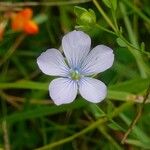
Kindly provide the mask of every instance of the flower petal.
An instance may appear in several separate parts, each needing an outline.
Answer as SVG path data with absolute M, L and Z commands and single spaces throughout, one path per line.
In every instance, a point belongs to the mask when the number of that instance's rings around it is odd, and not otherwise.
M 37 63 L 42 72 L 48 75 L 57 76 L 67 76 L 69 72 L 69 68 L 68 67 L 66 64 L 62 55 L 58 50 L 54 49 L 48 49 L 48 50 L 42 53 L 37 59 Z
M 68 78 L 57 78 L 59 79 L 55 79 L 50 83 L 49 88 L 49 92 L 52 99 L 56 105 L 58 105 L 70 103 L 76 98 L 77 94 L 77 83 L 74 81 Z
M 107 88 L 105 84 L 102 82 L 96 79 L 88 77 L 85 77 L 81 79 L 79 83 L 79 91 L 82 97 L 86 99 L 88 101 L 95 103 L 101 102 L 106 96 L 107 92 Z
M 114 56 L 113 51 L 112 49 L 106 46 L 102 45 L 99 45 L 97 46 L 93 49 L 91 51 L 88 55 L 83 62 L 81 66 L 81 70 L 82 74 L 87 75 L 91 75 L 96 74 L 102 72 L 106 70 L 112 66 L 114 60 Z
M 73 69 L 76 68 L 78 68 L 81 63 L 82 59 L 86 57 L 90 50 L 91 42 L 91 40 L 89 36 L 83 32 L 82 31 L 78 31 L 74 30 L 75 31 L 70 32 L 63 37 L 62 41 L 62 45 L 64 53 L 68 61 L 69 66 Z

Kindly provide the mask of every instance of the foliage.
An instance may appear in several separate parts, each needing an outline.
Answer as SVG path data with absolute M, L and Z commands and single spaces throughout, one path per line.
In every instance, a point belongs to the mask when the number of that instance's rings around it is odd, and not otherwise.
M 150 78 L 150 44 L 149 40 L 150 28 L 150 2 L 146 0 L 142 1 L 118 0 L 105 0 L 101 1 L 95 0 L 47 1 L 31 1 L 25 2 L 19 0 L 12 3 L 9 1 L 0 2 L 0 101 L 1 105 L 0 112 L 0 149 L 13 150 L 29 150 L 34 149 L 43 150 L 56 149 L 75 150 L 79 149 L 84 150 L 96 150 L 101 149 L 105 150 L 142 149 L 150 149 L 150 121 L 150 98 L 149 94 Z M 115 61 L 113 67 L 105 72 L 95 76 L 104 82 L 108 85 L 108 92 L 107 97 L 102 103 L 94 104 L 85 102 L 79 95 L 72 104 L 57 106 L 53 104 L 48 95 L 48 85 L 53 78 L 42 74 L 38 68 L 36 62 L 36 58 L 44 51 L 48 48 L 57 47 L 60 45 L 62 36 L 66 33 L 75 29 L 82 30 L 90 35 L 94 42 L 92 45 L 100 44 L 104 44 L 112 48 L 115 54 Z M 33 17 L 34 23 L 38 24 L 39 31 L 36 35 L 31 35 L 23 31 L 17 31 L 12 30 L 9 15 L 13 12 L 17 12 L 22 10 L 27 7 L 33 10 Z

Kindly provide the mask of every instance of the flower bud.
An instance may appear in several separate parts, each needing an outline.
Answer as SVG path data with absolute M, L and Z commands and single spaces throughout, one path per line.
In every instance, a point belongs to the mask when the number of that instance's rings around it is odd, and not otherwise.
M 78 26 L 75 27 L 77 27 L 85 29 L 89 29 L 93 26 L 90 25 L 94 25 L 96 22 L 96 16 L 93 10 L 91 9 L 87 10 L 84 8 L 76 6 L 74 9 L 75 13 L 77 17 L 77 22 Z
M 81 17 L 80 15 L 80 20 L 82 24 L 83 26 L 83 24 L 88 25 L 95 24 L 96 23 L 96 19 L 94 11 L 90 9 L 89 11 L 82 13 Z

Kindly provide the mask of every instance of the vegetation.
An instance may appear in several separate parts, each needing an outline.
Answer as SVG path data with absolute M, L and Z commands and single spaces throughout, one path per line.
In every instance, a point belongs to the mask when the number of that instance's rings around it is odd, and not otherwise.
M 146 0 L 141 1 L 137 0 L 104 0 L 100 1 L 96 0 L 85 0 L 27 1 L 21 1 L 17 0 L 12 3 L 9 0 L 0 2 L 0 150 L 48 150 L 52 149 L 57 150 L 127 150 L 139 150 L 150 149 L 150 81 L 150 9 L 150 1 Z M 107 98 L 100 103 L 96 104 L 87 102 L 79 95 L 74 102 L 66 105 L 56 106 L 50 98 L 48 92 L 48 86 L 50 82 L 54 77 L 44 75 L 39 69 L 36 62 L 37 57 L 44 51 L 49 48 L 60 48 L 62 38 L 66 33 L 74 30 L 74 29 L 86 32 L 92 38 L 92 47 L 99 44 L 103 44 L 109 46 L 114 50 L 115 60 L 112 68 L 95 76 L 108 86 L 108 91 Z

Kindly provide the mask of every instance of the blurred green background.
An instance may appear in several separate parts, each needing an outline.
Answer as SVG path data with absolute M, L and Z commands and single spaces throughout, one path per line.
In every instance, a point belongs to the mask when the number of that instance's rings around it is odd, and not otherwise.
M 0 2 L 0 25 L 5 21 L 7 21 L 3 37 L 0 42 L 0 150 L 30 150 L 34 149 L 43 150 L 101 150 L 141 150 L 150 149 L 150 98 L 149 94 L 150 76 L 150 0 L 117 0 L 89 0 L 39 1 L 6 1 Z M 49 76 L 44 75 L 39 69 L 36 62 L 37 57 L 44 51 L 49 48 L 60 48 L 62 38 L 64 34 L 75 29 L 81 30 L 89 34 L 92 40 L 92 47 L 100 44 L 104 44 L 112 48 L 115 54 L 115 61 L 112 68 L 96 76 L 96 77 L 104 82 L 108 87 L 108 94 L 105 100 L 97 105 L 87 102 L 79 95 L 72 104 L 58 106 L 54 105 L 48 94 L 48 85 L 53 78 Z M 33 9 L 33 19 L 39 24 L 39 33 L 35 35 L 29 35 L 22 32 L 15 32 L 11 30 L 10 21 L 5 18 L 6 13 L 26 8 L 27 7 Z M 94 11 L 91 16 L 90 10 Z

